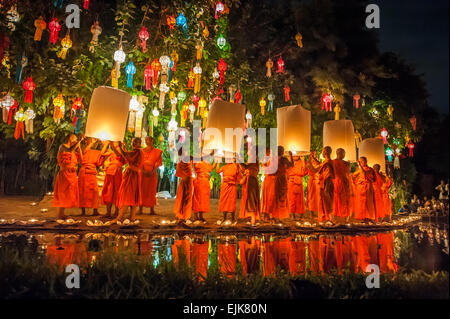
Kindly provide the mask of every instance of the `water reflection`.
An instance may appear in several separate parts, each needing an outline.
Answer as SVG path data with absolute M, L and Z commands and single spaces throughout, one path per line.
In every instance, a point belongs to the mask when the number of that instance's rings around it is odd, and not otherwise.
M 201 276 L 206 277 L 209 269 L 218 269 L 223 275 L 231 277 L 238 273 L 245 275 L 260 272 L 266 276 L 276 275 L 277 271 L 288 272 L 294 275 L 311 273 L 317 275 L 335 271 L 341 273 L 345 270 L 352 272 L 364 272 L 368 264 L 378 264 L 382 273 L 395 272 L 400 268 L 408 267 L 427 271 L 438 270 L 448 270 L 448 227 L 422 224 L 410 231 L 403 231 L 350 235 L 335 234 L 331 235 L 296 235 L 281 237 L 268 234 L 256 236 L 235 235 L 229 236 L 197 235 L 173 235 L 167 236 L 147 234 L 131 235 L 122 235 L 109 233 L 99 234 L 69 235 L 49 233 L 31 234 L 17 232 L 0 234 L 1 246 L 12 238 L 21 238 L 26 237 L 28 241 L 36 241 L 42 252 L 46 254 L 49 261 L 63 267 L 72 263 L 79 264 L 95 262 L 101 252 L 124 252 L 133 254 L 141 258 L 152 258 L 155 268 L 164 260 L 172 260 L 176 266 L 183 262 L 193 266 Z

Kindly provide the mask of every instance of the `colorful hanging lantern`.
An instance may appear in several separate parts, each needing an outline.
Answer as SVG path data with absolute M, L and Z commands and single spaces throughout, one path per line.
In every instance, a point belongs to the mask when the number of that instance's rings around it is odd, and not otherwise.
M 130 98 L 129 107 L 129 111 L 132 111 L 137 112 L 139 109 L 140 104 L 137 98 L 137 96 L 132 96 L 131 100 Z
M 1 104 L 3 108 L 3 112 L 2 113 L 3 117 L 3 121 L 9 125 L 11 124 L 12 117 L 13 113 L 17 108 L 17 104 L 16 100 L 12 97 L 10 93 L 7 93 L 2 99 Z
M 339 120 L 340 116 L 341 109 L 339 105 L 340 104 L 336 104 L 334 108 L 335 116 L 335 120 Z
M 25 55 L 24 53 L 23 53 L 18 56 L 18 58 L 16 70 L 16 83 L 20 84 L 22 80 L 23 68 L 27 66 L 28 64 L 28 59 Z
M 159 87 L 160 93 L 159 104 L 159 108 L 162 109 L 164 108 L 165 96 L 168 92 L 169 92 L 170 88 L 164 81 L 163 83 L 161 83 Z
M 55 107 L 53 118 L 54 118 L 55 123 L 59 124 L 62 118 L 64 118 L 65 106 L 65 102 L 62 94 L 59 94 L 58 96 L 53 99 L 53 104 Z
M 186 98 L 186 93 L 184 91 L 180 91 L 177 96 L 177 97 L 179 101 L 179 102 L 183 103 Z
M 240 104 L 240 103 L 242 99 L 242 95 L 239 89 L 238 89 L 236 93 L 235 92 L 234 100 L 235 98 L 235 103 Z
M 359 104 L 360 96 L 359 94 L 355 94 L 353 97 L 353 104 L 357 110 L 359 108 Z
M 219 49 L 222 50 L 224 49 L 227 43 L 227 42 L 224 36 L 222 35 L 224 34 L 220 34 L 218 38 L 217 39 L 216 43 Z
M 284 92 L 285 102 L 288 102 L 290 99 L 290 88 L 287 83 L 284 87 Z
M 132 88 L 133 86 L 133 77 L 136 72 L 136 68 L 133 63 L 131 60 L 126 68 L 127 80 L 127 86 L 128 88 Z
M 228 89 L 229 95 L 229 101 L 232 103 L 234 103 L 234 98 L 236 90 L 236 87 L 234 85 L 230 85 Z
M 154 89 L 157 85 L 158 79 L 160 68 L 161 70 L 161 64 L 157 58 L 155 58 L 151 64 L 151 67 L 153 71 L 153 84 L 152 82 Z
M 90 30 L 92 34 L 92 38 L 90 44 L 90 52 L 94 52 L 95 47 L 98 43 L 98 39 L 100 34 L 102 33 L 102 29 L 99 23 L 99 21 L 95 21 Z
M 223 3 L 219 1 L 216 5 L 215 10 L 215 19 L 218 19 L 223 13 L 225 8 Z
M 192 124 L 194 120 L 194 116 L 196 108 L 194 104 L 190 104 L 189 107 L 189 115 L 190 121 Z
M 83 8 L 86 10 L 90 9 L 89 8 L 90 0 L 84 0 L 83 4 Z
M 117 72 L 116 68 L 113 68 L 110 75 L 111 75 L 111 86 L 115 88 L 118 88 L 118 80 L 120 76 L 120 71 L 117 75 L 116 71 Z
M 266 77 L 270 78 L 272 75 L 273 62 L 271 58 L 269 58 L 266 63 L 266 67 L 267 69 L 266 73 Z
M 73 121 L 72 124 L 75 129 L 75 133 L 78 134 L 80 131 L 81 127 L 82 119 L 84 116 L 84 105 L 82 101 L 82 98 L 73 98 L 73 101 L 71 109 L 71 117 L 73 117 Z
M 267 98 L 268 98 L 269 103 L 268 104 L 267 111 L 269 112 L 273 111 L 273 104 L 275 97 L 276 96 L 272 93 L 270 93 Z
M 198 40 L 196 44 L 196 58 L 197 60 L 201 60 L 202 58 L 203 52 L 202 54 L 203 50 L 203 44 L 201 40 Z
M 191 69 L 188 74 L 188 85 L 187 83 L 188 88 L 193 88 L 194 86 L 194 80 L 195 76 L 193 70 L 194 69 Z
M 302 48 L 303 46 L 302 40 L 302 36 L 301 33 L 297 33 L 295 37 L 295 38 L 297 42 L 298 47 Z
M 222 86 L 224 82 L 224 75 L 227 68 L 227 65 L 224 59 L 222 57 L 218 64 L 219 76 L 219 82 L 220 86 Z
M 175 50 L 171 52 L 170 57 L 173 62 L 172 71 L 175 72 L 176 70 L 177 63 L 179 59 L 179 56 Z
M 277 62 L 277 73 L 284 73 L 284 68 L 285 64 L 281 56 L 280 56 Z
M 8 21 L 7 25 L 9 29 L 13 32 L 16 28 L 15 23 L 16 23 L 20 20 L 20 16 L 17 10 L 17 9 L 16 5 L 13 5 L 8 11 L 6 15 L 6 17 Z
M 382 137 L 384 145 L 385 144 L 387 144 L 387 140 L 388 132 L 385 128 L 383 128 L 380 134 L 381 138 Z
M 199 64 L 198 62 L 194 68 L 193 67 L 194 77 L 194 94 L 198 93 L 200 90 L 201 79 L 202 69 Z
M 392 161 L 393 151 L 391 148 L 387 148 L 385 152 L 385 153 L 388 158 L 389 163 L 390 162 Z
M 192 96 L 192 100 L 194 103 L 195 109 L 198 109 L 199 105 L 199 102 L 200 98 L 196 95 L 195 94 Z
M 24 123 L 26 119 L 25 116 L 24 112 L 22 108 L 20 108 L 16 113 L 14 117 L 16 121 L 16 126 L 14 134 L 14 137 L 17 141 L 21 135 L 23 140 L 24 138 Z
M 61 41 L 62 48 L 61 49 L 57 56 L 62 59 L 65 60 L 67 55 L 68 50 L 72 47 L 72 42 L 68 33 Z
M 187 119 L 188 115 L 189 106 L 187 102 L 185 102 L 183 106 L 180 114 L 181 116 L 181 120 L 180 125 L 181 127 L 185 127 L 185 123 Z
M 28 109 L 24 112 L 25 114 L 25 129 L 27 133 L 32 134 L 34 133 L 34 126 L 33 121 L 36 116 L 35 112 L 30 108 L 26 108 Z
M 359 148 L 359 144 L 362 140 L 362 137 L 359 131 L 357 129 L 355 132 L 355 141 L 357 148 Z
M 57 43 L 59 31 L 61 30 L 61 26 L 58 21 L 57 18 L 53 18 L 51 22 L 50 22 L 48 26 L 51 33 L 50 36 L 49 42 L 54 45 Z
M 25 96 L 24 103 L 32 103 L 33 95 L 33 91 L 35 90 L 36 86 L 32 79 L 32 77 L 28 77 L 26 81 L 23 83 L 23 87 L 25 90 L 26 91 Z
M 387 109 L 387 111 L 389 118 L 390 122 L 391 121 L 393 120 L 393 116 L 394 108 L 390 103 Z
M 407 143 L 407 146 L 409 150 L 409 157 L 413 157 L 413 154 L 414 156 L 413 150 L 415 147 L 414 143 L 412 141 L 409 141 L 408 145 Z
M 158 126 L 158 117 L 160 113 L 158 110 L 159 109 L 154 108 L 152 112 L 153 118 L 153 124 L 154 128 L 156 126 Z
M 145 86 L 147 91 L 151 89 L 151 80 L 154 74 L 154 72 L 150 65 L 148 65 L 144 71 L 144 84 Z
M 203 30 L 202 34 L 205 39 L 208 39 L 209 35 L 210 34 L 207 26 L 205 26 Z
M 265 97 L 261 97 L 260 102 L 259 100 L 259 104 L 261 108 L 261 114 L 264 115 L 265 113 L 265 108 L 266 104 L 267 104 L 265 99 L 263 98 Z
M 159 60 L 161 67 L 161 82 L 168 82 L 168 77 L 170 65 L 172 61 L 171 60 L 169 56 L 165 55 L 164 55 L 160 57 Z
M 120 65 L 125 61 L 126 55 L 124 51 L 122 49 L 122 45 L 119 45 L 119 49 L 116 51 L 115 51 L 114 56 L 115 66 L 116 71 L 115 73 L 117 81 L 120 75 Z
M 252 115 L 250 111 L 248 110 L 247 110 L 246 114 L 245 118 L 246 116 L 246 128 L 251 128 L 252 126 Z
M 174 93 L 172 97 L 171 98 L 170 95 L 174 92 L 170 92 L 172 93 L 168 96 L 170 97 L 170 101 L 172 107 L 171 108 L 171 112 L 172 116 L 175 116 L 177 112 L 177 107 L 176 109 L 178 101 L 178 100 Z
M 200 98 L 197 104 L 198 105 L 197 110 L 197 115 L 203 117 L 203 114 L 207 104 L 206 100 L 202 97 L 203 98 Z
M 42 36 L 43 32 L 46 28 L 47 25 L 42 16 L 39 17 L 39 18 L 34 21 L 34 25 L 36 28 L 34 39 L 36 41 L 41 41 Z
M 167 24 L 168 25 L 170 30 L 173 30 L 176 24 L 176 19 L 175 17 L 171 15 L 172 16 L 168 16 L 166 20 Z
M 147 49 L 146 47 L 147 45 L 147 41 L 149 38 L 149 33 L 144 25 L 139 33 L 139 37 L 141 41 L 141 44 L 143 52 L 145 53 Z
M 325 110 L 331 112 L 332 110 L 331 104 L 333 100 L 333 97 L 331 93 L 326 93 L 328 94 L 324 94 L 322 100 L 322 109 L 323 111 L 325 107 Z
M 416 130 L 416 128 L 417 120 L 415 116 L 414 115 L 410 118 L 410 122 L 414 131 Z
M 183 31 L 185 34 L 186 38 L 189 38 L 189 36 L 187 32 L 187 22 L 186 18 L 182 12 L 180 12 L 180 13 L 176 19 L 176 22 L 177 26 L 181 27 Z

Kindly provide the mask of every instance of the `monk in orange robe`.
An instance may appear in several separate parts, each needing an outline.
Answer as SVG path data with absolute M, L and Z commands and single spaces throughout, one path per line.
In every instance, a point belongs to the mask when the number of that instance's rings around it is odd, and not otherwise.
M 289 210 L 294 220 L 296 219 L 296 216 L 303 217 L 305 213 L 305 207 L 303 185 L 303 178 L 307 172 L 306 165 L 305 161 L 298 156 L 294 156 L 294 165 L 289 169 L 288 174 L 288 196 Z
M 222 173 L 223 174 L 220 192 L 219 211 L 223 213 L 223 221 L 227 221 L 227 214 L 230 213 L 231 215 L 231 219 L 234 223 L 235 219 L 235 215 L 237 198 L 237 185 L 241 178 L 242 177 L 240 167 L 233 158 L 233 163 L 228 163 L 221 167 L 215 170 L 218 174 Z
M 187 158 L 186 156 L 182 156 L 182 148 L 179 151 L 179 160 L 177 164 L 176 169 L 175 176 L 180 178 L 177 191 L 175 204 L 174 208 L 174 212 L 178 220 L 178 224 L 183 224 L 186 220 L 190 218 L 192 213 L 193 184 L 192 169 L 192 158 Z M 189 160 L 188 162 L 183 162 L 185 161 L 182 159 Z
M 77 171 L 78 161 L 75 153 L 75 149 L 78 149 L 82 140 L 78 141 L 76 135 L 70 134 L 67 138 L 64 144 L 61 145 L 58 151 L 57 157 L 57 161 L 60 169 L 57 175 L 54 188 L 54 196 L 52 206 L 57 208 L 57 213 L 58 219 L 64 219 L 65 217 L 64 212 L 65 208 L 79 207 L 79 195 Z
M 99 192 L 97 181 L 97 167 L 102 166 L 105 159 L 104 155 L 106 151 L 107 143 L 104 143 L 102 150 L 92 149 L 97 142 L 95 138 L 88 137 L 86 140 L 87 144 L 82 152 L 82 156 L 79 160 L 81 164 L 81 168 L 78 175 L 79 187 L 79 206 L 82 212 L 81 215 L 84 216 L 86 212 L 86 208 L 93 208 L 93 216 L 98 216 Z
M 211 164 L 206 161 L 201 161 L 194 163 L 194 168 L 196 175 L 196 177 L 193 182 L 194 191 L 193 196 L 192 210 L 194 211 L 194 219 L 202 222 L 206 222 L 203 215 L 205 213 L 210 213 L 210 176 L 211 172 L 215 169 L 217 163 Z
M 192 245 L 191 263 L 192 265 L 200 276 L 200 280 L 202 280 L 207 277 L 208 263 L 208 257 L 209 243 L 207 240 L 206 242 L 202 240 L 196 240 Z
M 273 156 L 270 156 L 270 150 L 269 147 L 266 151 L 266 158 L 270 158 L 264 163 L 262 165 L 264 175 L 264 179 L 262 183 L 261 206 L 261 211 L 265 220 L 269 219 L 274 209 L 275 203 L 275 198 L 274 196 L 275 192 L 276 178 L 277 164 L 278 166 L 277 158 Z
M 123 157 L 111 152 L 106 162 L 105 173 L 105 177 L 101 195 L 102 204 L 106 205 L 107 211 L 105 217 L 111 217 L 112 207 L 114 204 L 115 208 L 115 216 L 119 215 L 118 214 L 118 195 L 120 187 L 122 180 L 122 166 L 126 163 Z M 113 147 L 117 148 L 119 143 L 115 142 Z
M 162 164 L 162 151 L 158 149 L 153 147 L 154 139 L 150 136 L 146 136 L 146 147 L 142 151 L 143 160 L 142 161 L 142 170 L 140 188 L 140 201 L 139 214 L 143 214 L 143 207 L 150 207 L 150 215 L 155 215 L 154 207 L 156 204 L 156 193 L 158 180 L 157 175 L 157 170 Z
M 385 179 L 385 183 L 383 184 L 382 189 L 383 200 L 385 212 L 385 216 L 389 222 L 392 218 L 392 201 L 389 196 L 389 190 L 393 183 L 392 179 L 388 176 L 384 174 Z
M 240 164 L 240 167 L 244 172 L 243 178 L 241 179 L 240 184 L 242 184 L 242 195 L 240 205 L 239 218 L 244 219 L 250 217 L 251 221 L 251 225 L 256 225 L 256 221 L 260 216 L 260 192 L 258 179 L 259 169 L 259 162 L 255 156 L 256 152 L 249 152 L 248 164 Z
M 373 167 L 375 175 L 375 181 L 373 184 L 375 203 L 375 213 L 376 211 L 375 218 L 376 222 L 380 222 L 384 219 L 385 215 L 385 211 L 383 193 L 382 189 L 385 182 L 385 177 L 381 174 L 380 169 L 380 165 L 376 163 Z
M 367 165 L 367 159 L 364 157 L 360 157 L 359 166 L 356 172 L 352 176 L 354 187 L 354 218 L 360 220 L 368 221 L 369 220 L 375 220 L 375 201 L 373 185 L 376 179 L 374 170 Z
M 235 243 L 224 242 L 222 241 L 218 243 L 218 258 L 219 270 L 224 276 L 231 277 L 236 274 L 236 269 L 237 249 Z
M 260 269 L 260 248 L 261 244 L 260 240 L 256 240 L 254 236 L 250 238 L 245 240 L 239 240 L 239 253 L 242 270 L 242 274 L 245 275 L 254 273 L 258 273 Z
M 382 273 L 397 272 L 398 266 L 395 261 L 394 250 L 394 235 L 391 231 L 390 233 L 379 233 L 376 235 L 378 244 L 378 252 L 380 264 L 380 272 Z
M 124 172 L 118 196 L 118 202 L 119 214 L 113 221 L 113 223 L 123 219 L 125 211 L 130 207 L 130 220 L 133 221 L 135 220 L 136 209 L 139 205 L 140 201 L 140 194 L 139 187 L 140 189 L 139 177 L 142 165 L 142 161 L 141 138 L 134 138 L 132 142 L 133 151 L 129 151 L 125 150 L 123 142 L 119 142 L 119 149 L 113 148 L 117 155 L 121 155 L 125 160 L 128 165 Z
M 319 184 L 318 175 L 312 167 L 310 163 L 308 163 L 307 166 L 308 181 L 307 182 L 307 192 L 306 207 L 308 211 L 312 214 L 318 213 L 319 207 Z
M 333 221 L 334 191 L 334 187 L 333 180 L 335 177 L 333 163 L 330 157 L 332 151 L 331 147 L 327 146 L 323 148 L 322 155 L 324 160 L 321 164 L 314 156 L 311 152 L 310 159 L 313 169 L 318 174 L 319 180 L 319 202 L 318 221 L 322 222 L 330 220 Z
M 336 150 L 337 158 L 333 162 L 334 170 L 335 174 L 334 185 L 334 208 L 333 210 L 336 217 L 344 218 L 347 223 L 351 215 L 350 206 L 351 193 L 350 184 L 350 162 L 344 161 L 345 155 L 345 150 L 341 148 Z

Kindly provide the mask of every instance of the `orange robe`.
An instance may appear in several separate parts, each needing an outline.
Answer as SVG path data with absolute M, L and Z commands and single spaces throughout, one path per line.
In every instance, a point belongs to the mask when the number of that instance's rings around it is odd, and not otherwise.
M 323 237 L 325 248 L 324 253 L 324 273 L 329 273 L 333 271 L 334 270 L 338 269 L 338 265 L 336 255 L 336 242 L 333 238 L 327 237 Z
M 367 173 L 365 174 L 360 168 L 354 173 L 352 177 L 354 184 L 354 218 L 359 220 L 368 219 L 375 220 L 375 201 L 373 185 L 372 184 L 375 180 L 375 173 L 373 169 L 368 167 L 363 170 Z
M 140 179 L 139 177 L 142 164 L 142 152 L 140 149 L 129 152 L 126 153 L 130 154 L 126 160 L 128 165 L 124 172 L 121 184 L 119 191 L 118 200 L 118 205 L 117 206 L 119 209 L 126 206 L 139 206 L 140 201 L 140 197 L 139 184 Z
M 270 242 L 266 241 L 262 243 L 262 250 L 263 272 L 263 276 L 269 276 L 275 274 L 277 265 L 276 262 L 276 248 L 274 242 Z
M 391 231 L 390 233 L 379 233 L 375 236 L 377 236 L 378 245 L 379 249 L 378 252 L 380 263 L 380 272 L 382 273 L 393 272 L 397 272 L 398 266 L 395 261 L 394 252 L 394 235 Z
M 122 157 L 118 156 L 114 153 L 108 157 L 108 163 L 105 169 L 105 176 L 104 183 L 101 196 L 103 205 L 112 204 L 117 206 L 118 202 L 117 203 L 118 194 L 120 187 L 122 179 L 122 167 L 124 164 Z
M 194 191 L 193 196 L 193 201 L 192 208 L 195 214 L 199 212 L 208 213 L 210 210 L 210 174 L 213 170 L 213 166 L 208 162 L 202 161 L 202 162 L 194 164 L 194 169 L 196 174 L 196 178 L 193 182 Z
M 222 243 L 218 243 L 218 258 L 219 268 L 220 272 L 226 276 L 231 277 L 236 274 L 236 260 L 237 256 L 236 245 L 234 244 Z
M 97 167 L 102 165 L 103 160 L 101 155 L 101 151 L 90 149 L 83 153 L 81 161 L 81 168 L 79 172 L 78 178 L 79 184 L 79 208 L 98 208 L 99 200 L 99 191 L 97 181 Z
M 350 216 L 351 210 L 350 201 L 351 195 L 350 182 L 350 178 L 349 176 L 350 172 L 350 168 L 348 163 L 342 160 L 336 159 L 332 161 L 333 163 L 335 175 L 334 184 L 334 207 L 333 209 L 335 216 L 345 218 Z
M 246 240 L 239 240 L 239 253 L 242 270 L 242 274 L 245 275 L 253 273 L 258 273 L 260 269 L 260 248 L 261 244 L 260 240 L 255 240 L 255 237 L 252 237 L 250 243 Z
M 289 209 L 290 213 L 295 214 L 304 214 L 305 212 L 304 194 L 303 187 L 303 178 L 307 173 L 304 160 L 299 160 L 294 162 L 294 166 L 289 169 L 288 174 L 289 177 L 288 182 L 288 195 Z
M 46 256 L 49 263 L 59 266 L 59 269 L 65 269 L 66 266 L 70 264 L 85 265 L 87 261 L 87 253 L 85 245 L 82 242 L 77 244 L 61 244 L 49 245 L 46 250 Z
M 354 268 L 352 261 L 352 244 L 350 236 L 345 236 L 336 238 L 335 246 L 336 262 L 339 274 L 343 274 L 342 273 L 344 269 L 348 270 L 352 272 Z
M 194 242 L 192 245 L 191 263 L 193 267 L 194 267 L 196 271 L 201 277 L 200 279 L 206 278 L 207 274 L 208 266 L 208 256 L 209 242 L 199 243 Z
M 313 240 L 308 241 L 308 248 L 309 266 L 310 272 L 313 274 L 319 274 L 323 273 L 323 255 L 321 252 L 321 246 L 322 246 L 318 238 Z
M 181 261 L 189 265 L 190 265 L 191 248 L 191 244 L 190 240 L 186 239 L 181 239 L 179 240 L 175 240 L 173 245 L 172 246 L 172 251 L 173 261 L 176 267 L 177 266 L 178 266 L 180 262 Z
M 273 209 L 270 213 L 273 218 L 284 219 L 289 217 L 288 196 L 288 186 L 287 173 L 289 161 L 284 157 L 280 157 L 278 161 L 278 169 L 276 174 L 274 200 L 274 205 Z
M 156 204 L 156 193 L 158 180 L 157 176 L 157 172 L 150 175 L 146 175 L 143 170 L 141 174 L 140 193 L 140 206 L 147 207 L 154 207 Z M 146 171 L 151 171 L 156 168 L 160 167 L 162 164 L 162 151 L 158 149 L 154 148 L 152 150 L 148 151 L 144 149 L 142 151 L 143 156 L 142 165 L 142 169 Z
M 290 241 L 289 266 L 289 270 L 293 276 L 306 274 L 306 254 L 307 244 L 302 241 Z
M 54 196 L 52 204 L 53 207 L 58 207 L 69 208 L 78 207 L 79 203 L 79 195 L 77 171 L 77 167 L 78 161 L 74 151 L 70 152 L 64 145 L 60 146 L 57 156 L 57 161 L 60 168 L 56 178 L 54 189 Z
M 389 196 L 389 190 L 393 183 L 391 179 L 387 176 L 385 176 L 385 182 L 382 187 L 382 192 L 384 207 L 385 213 L 385 217 L 390 217 L 392 214 L 392 201 Z
M 241 173 L 239 165 L 235 163 L 230 163 L 223 166 L 216 170 L 217 173 L 223 173 L 223 175 L 220 192 L 219 209 L 220 212 L 236 212 L 237 190 L 237 185 L 241 178 Z
M 309 168 L 308 167 L 307 172 L 309 177 L 307 183 L 307 195 L 306 208 L 311 212 L 318 212 L 319 208 L 319 186 L 318 175 L 314 171 Z
M 264 169 L 265 173 L 264 178 L 262 185 L 262 194 L 261 198 L 262 204 L 261 211 L 266 214 L 272 214 L 275 204 L 275 195 L 276 175 L 275 173 L 271 174 L 266 173 L 269 168 L 270 170 L 270 161 L 268 164 L 269 166 Z
M 177 191 L 175 204 L 174 208 L 174 212 L 177 218 L 181 219 L 186 220 L 190 218 L 192 213 L 193 181 L 192 172 L 192 166 L 191 162 L 185 163 L 181 160 L 177 164 L 175 176 L 180 178 Z
M 374 183 L 373 184 L 375 203 L 375 212 L 376 212 L 375 216 L 376 220 L 381 219 L 385 217 L 385 213 L 384 200 L 382 192 L 382 188 L 384 183 L 383 179 L 380 174 L 379 174 L 375 172 L 375 176 L 376 178 Z
M 260 211 L 260 193 L 258 180 L 259 166 L 259 162 L 255 163 L 251 163 L 247 165 L 243 165 L 245 168 L 244 176 L 242 186 L 242 195 L 240 205 L 239 218 L 244 219 L 253 216 L 257 219 L 259 219 Z
M 334 198 L 334 187 L 333 180 L 335 177 L 333 165 L 331 160 L 325 160 L 319 167 L 318 171 L 319 179 L 319 188 L 320 186 L 319 195 L 319 204 L 318 221 L 320 222 L 325 221 L 329 219 L 329 214 L 333 214 Z

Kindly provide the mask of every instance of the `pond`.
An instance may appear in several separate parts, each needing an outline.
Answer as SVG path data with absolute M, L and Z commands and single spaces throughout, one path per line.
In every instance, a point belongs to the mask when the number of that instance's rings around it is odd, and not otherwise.
M 66 234 L 45 232 L 0 232 L 0 245 L 14 244 L 19 245 L 32 245 L 50 261 L 64 267 L 69 264 L 79 264 L 85 262 L 94 262 L 101 252 L 133 254 L 142 258 L 151 257 L 155 268 L 163 259 L 172 260 L 176 263 L 183 257 L 201 276 L 207 276 L 209 269 L 216 267 L 225 275 L 231 277 L 239 272 L 246 274 L 261 272 L 264 276 L 275 274 L 279 270 L 289 272 L 294 275 L 309 272 L 316 275 L 336 271 L 341 272 L 345 269 L 355 272 L 363 272 L 370 263 L 378 265 L 381 273 L 395 272 L 401 269 L 414 269 L 429 272 L 442 270 L 447 271 L 449 267 L 448 224 L 422 222 L 408 229 L 377 233 L 339 234 L 316 234 L 312 235 L 292 234 L 283 236 L 272 234 L 199 234 L 177 233 L 169 235 L 157 235 L 149 233 L 132 234 L 100 233 Z

